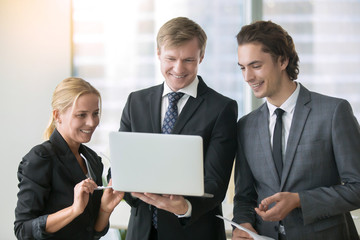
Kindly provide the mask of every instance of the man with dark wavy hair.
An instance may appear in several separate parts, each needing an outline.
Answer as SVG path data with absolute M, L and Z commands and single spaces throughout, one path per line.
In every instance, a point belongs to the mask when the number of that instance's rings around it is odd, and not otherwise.
M 349 103 L 345 100 L 322 95 L 310 91 L 296 81 L 299 71 L 299 59 L 291 36 L 280 26 L 270 21 L 259 21 L 243 27 L 237 36 L 238 46 L 238 63 L 242 71 L 244 78 L 257 98 L 266 98 L 266 102 L 261 106 L 238 121 L 238 142 L 235 173 L 234 221 L 254 232 L 277 239 L 312 239 L 343 240 L 360 239 L 349 211 L 360 208 L 360 128 Z M 249 234 L 236 228 L 233 232 L 233 239 L 250 239 Z

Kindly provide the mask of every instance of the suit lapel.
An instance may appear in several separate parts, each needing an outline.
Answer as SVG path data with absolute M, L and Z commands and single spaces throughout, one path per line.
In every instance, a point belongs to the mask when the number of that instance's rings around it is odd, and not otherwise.
M 97 184 L 101 184 L 102 186 L 102 179 L 97 179 L 98 173 L 96 170 L 97 166 L 97 159 L 95 159 L 93 155 L 89 153 L 87 149 L 81 143 L 80 147 L 79 152 L 83 154 L 87 161 L 87 162 L 89 165 L 88 169 L 90 173 L 90 175 Z
M 259 137 L 261 145 L 261 149 L 264 151 L 265 161 L 270 174 L 273 178 L 274 182 L 275 180 L 277 184 L 277 186 L 280 186 L 280 181 L 272 155 L 271 143 L 269 131 L 269 111 L 266 104 L 267 103 L 263 104 L 260 110 L 260 114 L 261 114 L 259 118 L 257 118 L 257 124 Z
M 154 88 L 154 91 L 153 91 L 149 94 L 148 99 L 150 106 L 150 111 L 149 109 L 150 115 L 150 120 L 152 124 L 153 132 L 156 133 L 161 133 L 161 104 L 163 88 L 163 84 L 161 84 Z
M 187 102 L 177 120 L 173 129 L 172 134 L 179 134 L 188 121 L 190 120 L 192 116 L 196 111 L 201 104 L 204 99 L 202 97 L 198 97 L 196 98 L 190 97 Z
M 281 191 L 284 186 L 292 165 L 294 160 L 295 153 L 303 131 L 305 124 L 311 109 L 307 104 L 311 101 L 310 92 L 304 87 L 300 83 L 300 91 L 297 102 L 295 108 L 288 139 L 283 171 L 282 176 Z
M 74 185 L 80 182 L 86 178 L 86 177 L 77 161 L 75 156 L 71 151 L 66 142 L 61 135 L 56 129 L 52 135 L 51 134 L 50 140 L 55 148 L 57 149 L 57 156 L 59 156 L 58 160 L 62 163 L 63 167 L 67 169 L 66 173 L 67 173 L 69 178 L 74 182 Z
M 204 95 L 208 89 L 207 85 L 205 83 L 200 76 L 199 77 L 198 75 L 199 81 L 197 92 L 197 96 L 198 97 L 194 98 L 190 96 L 177 120 L 173 129 L 172 134 L 179 134 L 183 128 L 186 124 L 191 118 L 196 111 L 204 100 Z

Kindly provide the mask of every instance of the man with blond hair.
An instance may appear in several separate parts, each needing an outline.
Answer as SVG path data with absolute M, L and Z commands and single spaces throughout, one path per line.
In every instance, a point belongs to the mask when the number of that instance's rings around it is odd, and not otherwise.
M 170 240 L 222 240 L 226 239 L 223 221 L 215 216 L 222 215 L 221 204 L 225 196 L 228 185 L 236 149 L 237 102 L 222 95 L 207 86 L 201 77 L 197 75 L 198 68 L 204 57 L 207 37 L 202 28 L 196 23 L 188 18 L 178 17 L 166 22 L 159 30 L 157 40 L 157 54 L 160 62 L 161 72 L 165 80 L 162 84 L 131 93 L 129 96 L 121 118 L 120 131 L 172 134 L 197 135 L 203 137 L 204 163 L 204 180 L 205 192 L 213 194 L 213 198 L 209 198 L 154 194 L 150 193 L 127 193 L 125 198 L 131 207 L 131 213 L 126 240 L 145 240 L 149 239 Z M 168 109 L 176 113 L 174 123 L 168 120 Z

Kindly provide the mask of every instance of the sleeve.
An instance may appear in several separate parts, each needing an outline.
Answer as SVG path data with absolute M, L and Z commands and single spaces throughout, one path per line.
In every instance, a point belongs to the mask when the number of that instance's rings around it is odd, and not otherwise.
M 120 123 L 120 127 L 119 131 L 131 132 L 132 131 L 131 124 L 130 108 L 131 104 L 132 96 L 132 92 L 128 97 L 127 101 L 123 110 Z
M 132 93 L 129 94 L 129 95 L 121 117 L 120 127 L 119 131 L 130 132 L 132 131 L 131 122 L 130 110 L 132 98 Z M 124 199 L 129 205 L 133 207 L 137 207 L 140 203 L 140 200 L 136 198 L 133 198 L 130 193 L 125 193 L 124 198 Z M 110 173 L 109 175 L 111 176 L 111 171 L 108 172 Z
M 92 239 L 96 240 L 100 239 L 102 237 L 108 232 L 109 228 L 109 222 L 108 225 L 100 232 L 98 232 L 94 231 L 94 238 Z
M 246 159 L 243 153 L 241 141 L 239 140 L 242 139 L 238 136 L 237 156 L 235 162 L 235 173 L 234 177 L 235 181 L 235 191 L 233 213 L 233 221 L 240 224 L 243 223 L 249 223 L 253 226 L 255 226 L 256 213 L 254 209 L 257 203 L 257 194 L 255 188 L 254 178 L 251 171 Z M 238 126 L 238 135 L 241 130 Z M 240 121 L 239 124 L 240 127 Z
M 33 148 L 22 160 L 19 165 L 17 175 L 19 182 L 18 186 L 19 188 L 17 205 L 15 211 L 14 231 L 18 239 L 46 239 L 52 236 L 45 231 L 47 216 L 42 214 L 43 211 L 51 190 L 51 174 L 52 168 L 51 157 L 43 146 L 40 145 Z
M 331 119 L 332 123 L 331 130 L 331 141 L 332 149 L 340 181 L 338 185 L 327 186 L 316 188 L 311 190 L 303 191 L 299 193 L 303 215 L 304 223 L 308 224 L 333 216 L 354 210 L 360 207 L 360 127 L 353 113 L 350 105 L 347 101 L 343 100 L 336 107 Z
M 232 100 L 224 104 L 222 109 L 219 113 L 214 125 L 211 130 L 211 134 L 209 139 L 203 139 L 207 142 L 206 151 L 204 157 L 204 182 L 205 192 L 213 194 L 214 198 L 209 198 L 189 197 L 187 198 L 190 202 L 192 206 L 192 211 L 190 219 L 186 224 L 189 225 L 194 222 L 207 212 L 213 209 L 221 204 L 225 196 L 230 178 L 236 150 L 236 135 L 237 107 L 236 101 Z

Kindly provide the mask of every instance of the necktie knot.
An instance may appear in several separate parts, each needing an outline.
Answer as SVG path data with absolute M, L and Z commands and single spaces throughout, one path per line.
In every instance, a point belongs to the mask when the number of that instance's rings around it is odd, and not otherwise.
M 277 118 L 281 118 L 283 114 L 285 111 L 282 109 L 281 108 L 277 108 L 275 111 L 275 113 L 277 116 Z
M 171 105 L 175 105 L 184 94 L 185 93 L 179 92 L 172 92 L 168 94 L 169 104 Z

